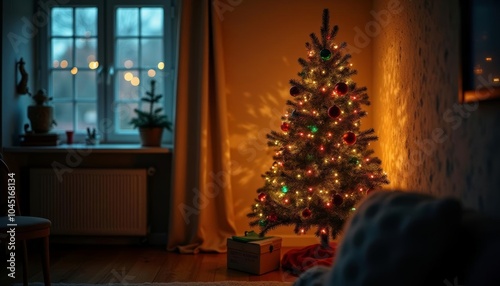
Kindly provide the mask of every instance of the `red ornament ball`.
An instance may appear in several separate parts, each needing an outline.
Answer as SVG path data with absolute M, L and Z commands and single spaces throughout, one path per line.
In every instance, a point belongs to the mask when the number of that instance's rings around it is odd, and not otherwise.
M 352 132 L 348 132 L 344 134 L 343 137 L 344 142 L 349 145 L 353 145 L 356 141 L 356 135 Z
M 283 122 L 281 125 L 281 130 L 285 132 L 287 132 L 290 128 L 290 124 L 286 122 Z
M 336 117 L 340 116 L 341 112 L 340 108 L 337 106 L 335 105 L 331 107 L 328 110 L 328 115 L 332 118 L 338 118 Z
M 312 211 L 309 209 L 307 208 L 302 211 L 302 215 L 304 218 L 308 218 L 312 215 Z
M 300 90 L 299 87 L 295 86 L 292 86 L 290 89 L 290 95 L 292 96 L 296 96 L 300 94 Z
M 333 196 L 333 200 L 332 200 L 334 205 L 336 206 L 340 206 L 343 202 L 343 197 L 341 195 L 337 194 Z
M 337 83 L 334 88 L 334 92 L 339 96 L 345 95 L 347 93 L 348 89 L 348 87 L 346 83 L 340 82 L 341 83 Z
M 265 201 L 266 197 L 266 194 L 264 193 L 260 193 L 258 196 L 258 200 L 262 202 Z
M 274 214 L 271 214 L 267 216 L 267 220 L 270 222 L 276 222 L 278 218 L 276 214 L 272 213 Z

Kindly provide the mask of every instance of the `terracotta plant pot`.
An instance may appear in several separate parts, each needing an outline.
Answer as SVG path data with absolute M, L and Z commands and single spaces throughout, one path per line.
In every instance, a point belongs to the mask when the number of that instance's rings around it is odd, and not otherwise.
M 28 117 L 31 123 L 32 130 L 36 133 L 47 133 L 52 129 L 53 121 L 53 106 L 33 105 L 35 106 L 28 106 Z
M 141 140 L 141 144 L 142 146 L 155 147 L 161 146 L 161 141 L 163 132 L 163 128 L 161 127 L 140 127 L 139 130 Z

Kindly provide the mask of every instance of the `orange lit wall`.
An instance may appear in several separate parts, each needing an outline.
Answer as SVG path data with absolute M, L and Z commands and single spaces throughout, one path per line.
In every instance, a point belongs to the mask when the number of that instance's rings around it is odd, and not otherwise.
M 305 42 L 310 41 L 309 34 L 313 32 L 319 35 L 323 8 L 329 8 L 331 22 L 339 25 L 338 40 L 353 43 L 358 30 L 364 29 L 366 24 L 370 19 L 371 1 L 361 0 L 348 1 L 316 0 L 312 1 L 290 0 L 244 0 L 240 1 L 220 1 L 226 3 L 237 3 L 220 14 L 219 20 L 222 20 L 229 115 L 229 126 L 231 150 L 231 157 L 233 164 L 232 184 L 238 232 L 242 233 L 249 228 L 246 215 L 250 210 L 250 206 L 256 196 L 256 191 L 264 182 L 260 175 L 269 169 L 272 163 L 272 149 L 268 148 L 265 136 L 271 129 L 279 130 L 281 116 L 285 110 L 285 102 L 289 97 L 289 79 L 298 78 L 297 74 L 301 68 L 297 61 L 298 57 L 305 57 Z M 370 94 L 372 90 L 372 56 L 371 39 L 357 39 L 358 46 L 352 49 L 352 62 L 359 72 L 354 79 L 361 86 L 367 86 Z M 270 235 L 281 235 L 292 239 L 296 237 L 290 227 L 271 231 Z M 372 127 L 368 117 L 362 122 L 363 126 Z M 317 242 L 317 238 L 311 237 L 311 243 Z
M 373 103 L 373 123 L 379 136 L 377 154 L 382 158 L 384 170 L 388 173 L 391 183 L 390 188 L 408 190 L 414 190 L 441 196 L 451 195 L 461 199 L 466 205 L 500 217 L 500 131 L 500 102 L 484 102 L 463 105 L 458 102 L 460 67 L 459 29 L 460 22 L 458 1 L 418 1 L 401 1 L 401 12 L 391 18 L 380 34 L 374 39 L 373 54 L 373 81 L 374 91 L 371 95 Z M 393 0 L 376 0 L 373 8 L 376 12 L 385 9 Z

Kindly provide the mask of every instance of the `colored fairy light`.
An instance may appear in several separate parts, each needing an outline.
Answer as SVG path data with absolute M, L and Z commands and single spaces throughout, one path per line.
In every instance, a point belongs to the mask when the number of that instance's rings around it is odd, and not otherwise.
M 288 188 L 287 186 L 282 186 L 281 190 L 283 193 L 287 193 L 289 189 Z

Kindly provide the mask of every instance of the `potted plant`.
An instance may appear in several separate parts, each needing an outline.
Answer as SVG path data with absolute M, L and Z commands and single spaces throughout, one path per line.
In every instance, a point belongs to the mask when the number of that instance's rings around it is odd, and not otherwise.
M 155 87 L 156 81 L 151 79 L 151 91 L 146 92 L 146 96 L 142 97 L 141 101 L 149 103 L 149 109 L 146 111 L 140 110 L 136 108 L 134 111 L 138 117 L 131 119 L 130 124 L 139 129 L 142 146 L 160 146 L 163 132 L 163 128 L 171 131 L 171 122 L 168 120 L 166 115 L 162 114 L 163 107 L 155 108 L 155 104 L 158 103 L 163 96 L 155 94 Z
M 52 98 L 47 95 L 45 89 L 41 89 L 31 98 L 35 101 L 35 105 L 28 106 L 28 117 L 31 123 L 31 128 L 34 133 L 48 133 L 56 123 L 53 117 L 53 106 L 46 105 Z

